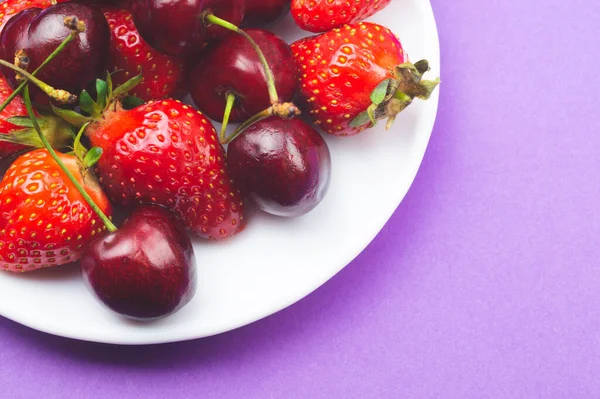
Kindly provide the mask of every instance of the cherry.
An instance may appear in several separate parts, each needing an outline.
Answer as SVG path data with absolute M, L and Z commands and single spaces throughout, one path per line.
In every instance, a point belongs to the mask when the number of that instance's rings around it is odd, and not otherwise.
M 193 56 L 203 48 L 208 41 L 222 38 L 229 31 L 219 26 L 213 25 L 215 21 L 211 20 L 210 16 L 216 16 L 234 25 L 238 25 L 243 21 L 245 6 L 245 0 L 131 0 L 130 6 L 134 18 L 135 24 L 143 38 L 152 46 L 158 50 L 171 55 L 180 56 Z
M 130 318 L 145 320 L 160 318 L 173 314 L 187 304 L 195 294 L 197 288 L 195 259 L 191 242 L 183 229 L 167 209 L 156 206 L 146 206 L 135 209 L 118 230 L 95 241 L 85 252 L 80 263 L 85 282 L 99 300 L 113 311 Z
M 318 132 L 300 119 L 283 119 L 271 116 L 252 125 L 230 143 L 228 149 L 228 166 L 232 177 L 237 183 L 242 193 L 251 199 L 264 211 L 275 215 L 291 217 L 306 214 L 318 205 L 325 195 L 329 187 L 331 162 L 329 150 L 324 140 Z
M 290 0 L 246 0 L 246 9 L 243 26 L 250 27 L 264 26 L 276 22 L 284 16 L 289 10 L 290 4 Z
M 20 55 L 22 68 L 30 72 L 38 68 L 42 63 L 72 31 L 65 23 L 65 18 L 69 18 L 74 23 L 83 23 L 86 29 L 36 76 L 49 85 L 73 93 L 79 93 L 104 72 L 110 38 L 108 24 L 100 9 L 90 5 L 74 3 L 60 3 L 43 10 L 36 8 L 26 10 L 13 17 L 2 31 L 0 38 L 1 59 L 14 63 L 16 51 L 25 50 Z M 32 95 L 35 102 L 46 104 L 49 98 L 38 89 L 31 87 Z M 16 87 L 18 83 L 15 73 L 4 70 L 7 78 L 12 87 Z
M 231 122 L 241 122 L 271 105 L 265 71 L 257 54 L 250 42 L 240 35 L 230 35 L 216 45 L 209 47 L 202 55 L 198 64 L 192 68 L 189 77 L 190 95 L 197 107 L 211 119 L 218 120 L 223 118 L 227 105 L 228 94 L 235 98 L 229 118 Z M 299 74 L 291 50 L 285 41 L 269 31 L 258 29 L 244 30 L 256 43 L 263 53 L 272 71 L 280 101 L 287 102 L 292 100 L 298 90 Z

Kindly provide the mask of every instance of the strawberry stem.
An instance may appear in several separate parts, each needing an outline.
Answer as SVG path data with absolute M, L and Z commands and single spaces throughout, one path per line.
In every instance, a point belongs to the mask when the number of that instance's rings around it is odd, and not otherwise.
M 274 75 L 263 52 L 254 40 L 244 31 L 235 25 L 218 17 L 211 13 L 204 14 L 205 21 L 211 24 L 217 25 L 219 26 L 237 33 L 246 38 L 257 54 L 265 72 L 271 104 L 275 104 L 279 102 L 279 97 L 276 88 Z
M 66 175 L 82 196 L 103 222 L 110 232 L 115 232 L 117 228 L 95 203 L 85 190 L 71 173 L 58 156 L 42 132 L 35 116 L 33 109 L 29 92 L 29 87 L 27 86 L 24 90 L 24 101 L 28 114 L 37 133 L 44 146 L 61 169 Z
M 229 92 L 227 93 L 226 106 L 221 129 L 219 137 L 222 143 L 225 139 L 226 131 L 232 109 L 235 102 L 235 95 Z
M 69 43 L 75 39 L 80 32 L 79 30 L 72 30 L 71 32 L 57 47 L 42 63 L 31 75 L 34 76 L 41 70 L 61 52 Z M 0 111 L 1 113 L 19 93 L 24 89 L 27 84 L 27 79 L 18 86 L 0 106 Z

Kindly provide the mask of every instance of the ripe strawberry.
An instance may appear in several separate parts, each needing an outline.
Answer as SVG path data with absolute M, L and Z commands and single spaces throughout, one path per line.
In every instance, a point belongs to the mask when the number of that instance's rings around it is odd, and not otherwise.
M 5 109 L 0 112 L 0 160 L 10 156 L 18 151 L 26 149 L 29 146 L 42 146 L 37 134 L 31 126 L 23 100 L 19 95 L 9 103 Z M 66 144 L 72 136 L 66 125 L 60 119 L 50 116 L 45 116 L 39 119 L 40 124 L 43 131 L 53 146 L 59 148 Z M 13 91 L 4 77 L 0 73 L 0 103 L 2 103 L 11 95 Z M 14 118 L 11 124 L 10 118 Z
M 84 249 L 96 236 L 106 230 L 102 222 L 45 149 L 39 149 L 22 155 L 13 163 L 0 183 L 0 267 L 5 270 L 16 272 L 26 272 L 75 262 L 80 258 Z M 82 172 L 76 157 L 71 155 L 58 154 L 70 171 L 104 213 L 110 216 L 112 212 L 110 203 L 91 174 Z
M 109 71 L 119 71 L 113 75 L 113 80 L 118 86 L 141 72 L 144 76 L 141 83 L 131 91 L 131 94 L 147 101 L 169 97 L 178 91 L 184 77 L 184 63 L 183 59 L 166 55 L 152 48 L 140 36 L 134 24 L 130 10 L 106 8 L 104 14 L 109 24 L 111 32 L 111 41 L 109 51 L 109 59 L 107 67 Z
M 343 26 L 320 35 L 302 39 L 292 44 L 292 50 L 301 72 L 300 97 L 314 122 L 322 127 L 327 133 L 342 136 L 354 135 L 374 125 L 377 120 L 388 119 L 388 128 L 392 124 L 396 115 L 409 105 L 415 97 L 427 99 L 440 80 L 430 81 L 421 80 L 422 74 L 429 69 L 427 61 L 419 61 L 414 65 L 408 62 L 408 58 L 398 38 L 388 29 L 377 24 L 362 22 Z
M 143 203 L 153 203 L 170 209 L 190 231 L 201 237 L 213 239 L 223 239 L 240 231 L 243 226 L 243 203 L 226 170 L 225 152 L 210 121 L 202 114 L 189 106 L 172 99 L 153 101 L 126 111 L 110 94 L 118 98 L 138 81 L 138 76 L 113 91 L 110 81 L 100 88 L 98 101 L 94 103 L 87 93 L 82 93 L 80 107 L 89 117 L 80 115 L 68 110 L 54 110 L 66 119 L 77 125 L 91 122 L 85 131 L 93 146 L 103 148 L 103 154 L 97 164 L 99 179 L 107 194 L 115 203 L 127 207 Z
M 291 9 L 292 14 L 296 22 L 302 29 L 313 32 L 324 32 L 334 28 L 340 27 L 346 24 L 360 22 L 381 10 L 390 4 L 392 0 L 292 0 Z

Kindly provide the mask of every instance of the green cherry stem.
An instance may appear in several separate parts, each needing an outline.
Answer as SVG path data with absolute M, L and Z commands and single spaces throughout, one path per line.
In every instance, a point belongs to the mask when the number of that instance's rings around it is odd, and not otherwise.
M 66 103 L 64 104 L 72 103 L 76 101 L 77 97 L 67 91 L 61 89 L 57 89 L 41 81 L 31 74 L 24 70 L 4 60 L 0 59 L 0 65 L 4 66 L 13 70 L 37 86 L 45 93 L 51 98 L 61 103 Z
M 110 232 L 114 232 L 118 229 L 105 214 L 101 210 L 63 163 L 45 137 L 41 130 L 34 113 L 29 92 L 29 88 L 28 86 L 24 88 L 23 97 L 28 114 L 37 133 L 44 146 L 54 160 L 59 166 L 89 205 L 100 218 Z
M 255 41 L 244 31 L 235 25 L 218 17 L 211 13 L 206 13 L 203 18 L 207 23 L 219 26 L 237 33 L 246 38 L 257 54 L 265 72 L 271 104 L 275 104 L 279 102 L 279 97 L 276 88 L 274 75 L 262 51 Z
M 79 30 L 73 30 L 60 44 L 42 63 L 31 75 L 34 76 L 41 70 L 51 61 L 72 41 L 76 38 L 79 33 Z M 1 113 L 20 92 L 24 89 L 28 82 L 27 80 L 24 80 L 11 94 L 0 106 L 0 111 Z
M 226 131 L 229 120 L 233 106 L 235 102 L 235 95 L 229 92 L 228 94 L 227 92 L 226 106 L 225 110 L 221 129 L 219 137 L 221 142 L 225 141 Z

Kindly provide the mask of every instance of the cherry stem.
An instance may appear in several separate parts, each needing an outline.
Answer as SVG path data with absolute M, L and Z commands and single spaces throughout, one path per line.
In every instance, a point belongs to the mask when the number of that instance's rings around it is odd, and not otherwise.
M 79 31 L 72 31 L 60 44 L 42 63 L 31 75 L 34 76 L 51 61 L 72 41 L 77 37 Z M 0 111 L 1 113 L 19 93 L 24 89 L 28 82 L 27 79 L 20 84 L 0 106 Z
M 235 102 L 235 95 L 231 93 L 227 93 L 226 106 L 225 110 L 221 129 L 219 137 L 221 142 L 224 142 L 226 134 L 226 131 L 232 109 Z
M 29 93 L 29 86 L 25 87 L 23 97 L 27 112 L 37 133 L 45 148 L 50 154 L 54 160 L 59 166 L 89 205 L 100 218 L 111 233 L 116 231 L 117 227 L 112 222 L 102 211 L 84 189 L 77 180 L 71 173 L 58 156 L 42 132 L 35 116 L 31 102 L 31 99 Z
M 218 17 L 211 13 L 204 14 L 204 19 L 209 23 L 219 26 L 237 33 L 246 38 L 257 54 L 265 72 L 271 104 L 275 104 L 279 102 L 279 97 L 276 88 L 274 75 L 263 52 L 254 40 L 244 31 L 235 25 Z
M 45 93 L 51 98 L 61 103 L 67 104 L 72 103 L 76 101 L 77 97 L 70 93 L 66 91 L 61 89 L 57 89 L 43 82 L 24 70 L 4 60 L 0 59 L 0 64 L 13 70 L 37 86 Z
M 234 140 L 249 127 L 253 124 L 274 115 L 273 111 L 273 107 L 270 107 L 254 115 L 239 126 L 232 134 L 229 138 L 225 139 L 223 138 L 221 141 L 222 144 L 228 144 Z

